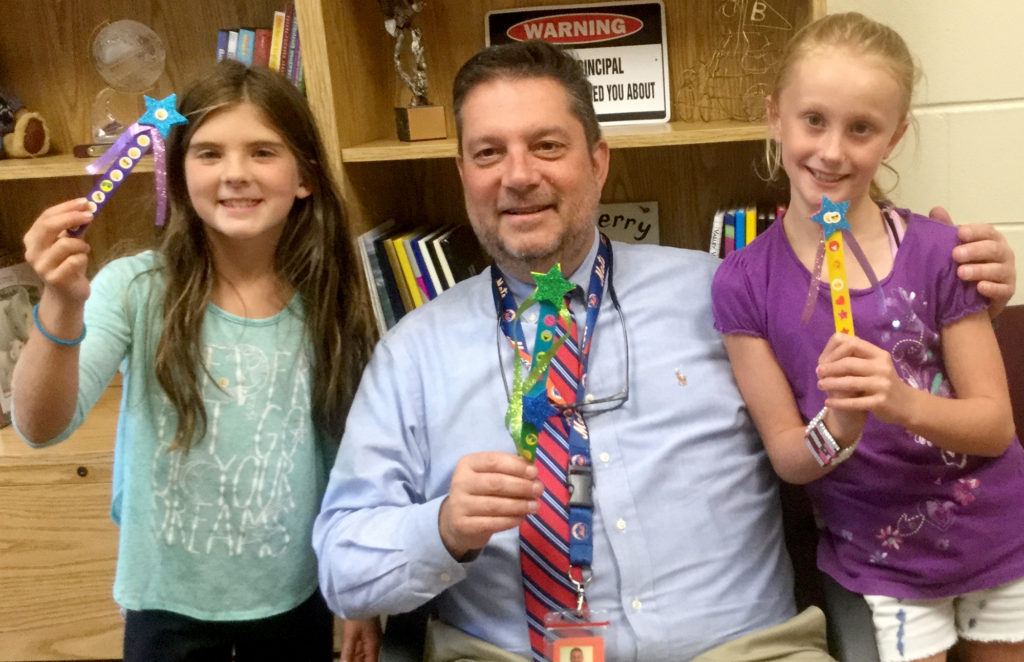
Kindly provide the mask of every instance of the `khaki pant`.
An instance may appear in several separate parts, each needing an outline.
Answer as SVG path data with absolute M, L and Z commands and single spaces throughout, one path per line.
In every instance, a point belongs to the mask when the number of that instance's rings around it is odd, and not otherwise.
M 691 662 L 835 662 L 827 652 L 824 614 L 816 607 L 810 607 L 793 618 L 776 626 L 751 633 L 699 655 Z M 428 625 L 425 648 L 424 662 L 529 662 L 525 658 L 512 654 L 436 620 L 432 620 Z

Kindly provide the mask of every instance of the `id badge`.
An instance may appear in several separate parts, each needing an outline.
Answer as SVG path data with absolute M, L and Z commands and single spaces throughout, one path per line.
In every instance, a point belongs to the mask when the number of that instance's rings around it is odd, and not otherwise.
M 605 662 L 604 642 L 609 633 L 610 621 L 605 611 L 585 609 L 581 611 L 571 610 L 550 612 L 545 615 L 545 656 L 551 662 Z

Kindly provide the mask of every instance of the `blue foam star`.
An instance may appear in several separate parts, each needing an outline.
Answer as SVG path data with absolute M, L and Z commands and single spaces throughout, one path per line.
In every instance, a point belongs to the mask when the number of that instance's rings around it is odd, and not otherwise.
M 841 230 L 852 230 L 846 218 L 846 212 L 851 202 L 847 201 L 836 203 L 832 202 L 827 196 L 823 196 L 822 205 L 818 212 L 811 216 L 811 220 L 823 226 L 825 238 L 829 237 L 835 232 Z
M 139 118 L 138 123 L 153 126 L 158 130 L 162 137 L 166 138 L 171 126 L 177 124 L 188 123 L 187 119 L 176 110 L 176 94 L 172 94 L 160 100 L 144 95 L 147 111 Z
M 535 429 L 540 430 L 547 419 L 557 411 L 550 403 L 546 392 L 542 389 L 536 393 L 524 395 L 522 400 L 523 404 L 523 408 L 522 419 L 524 423 L 528 422 L 534 425 Z

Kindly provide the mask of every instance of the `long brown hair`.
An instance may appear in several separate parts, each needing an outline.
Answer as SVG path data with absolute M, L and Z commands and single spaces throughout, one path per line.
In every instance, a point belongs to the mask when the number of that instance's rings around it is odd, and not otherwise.
M 168 195 L 168 221 L 158 248 L 161 257 L 156 266 L 164 275 L 165 287 L 162 300 L 162 331 L 155 351 L 154 376 L 176 410 L 178 424 L 172 448 L 188 449 L 206 433 L 207 415 L 202 398 L 203 380 L 212 378 L 202 360 L 200 327 L 210 301 L 214 275 L 211 250 L 202 222 L 191 204 L 184 175 L 184 159 L 191 137 L 211 112 L 244 102 L 257 106 L 296 156 L 301 180 L 313 190 L 310 196 L 295 200 L 275 251 L 274 267 L 281 280 L 293 287 L 301 299 L 305 313 L 305 333 L 309 339 L 311 372 L 311 414 L 315 430 L 322 440 L 340 440 L 350 402 L 362 370 L 370 354 L 375 333 L 367 314 L 366 290 L 339 193 L 330 173 L 320 136 L 306 100 L 286 78 L 266 68 L 248 67 L 236 61 L 220 62 L 179 98 L 178 109 L 190 122 L 173 127 L 167 141 Z

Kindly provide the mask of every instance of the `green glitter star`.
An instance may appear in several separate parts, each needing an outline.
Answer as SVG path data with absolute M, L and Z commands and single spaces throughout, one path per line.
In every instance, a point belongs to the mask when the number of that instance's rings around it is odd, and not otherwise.
M 557 309 L 563 305 L 565 295 L 574 289 L 575 285 L 565 279 L 560 270 L 560 264 L 556 263 L 546 274 L 531 272 L 537 287 L 531 298 L 537 302 L 549 302 Z

